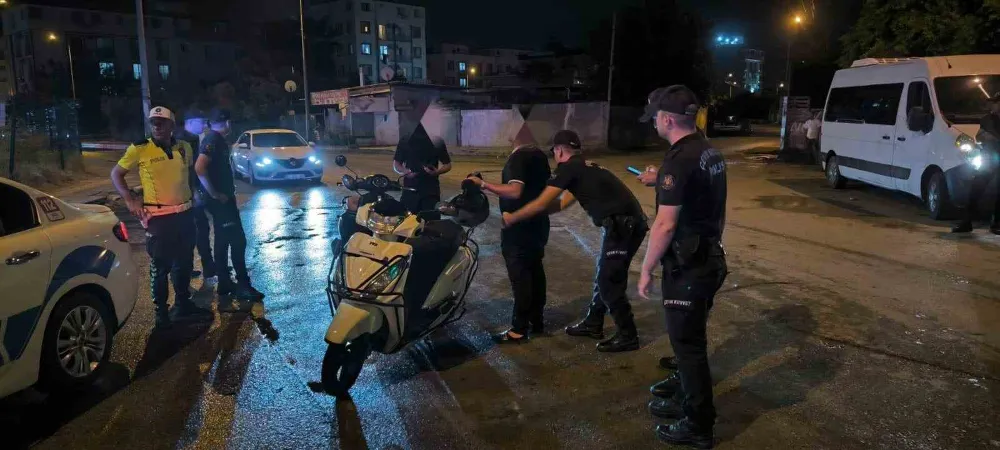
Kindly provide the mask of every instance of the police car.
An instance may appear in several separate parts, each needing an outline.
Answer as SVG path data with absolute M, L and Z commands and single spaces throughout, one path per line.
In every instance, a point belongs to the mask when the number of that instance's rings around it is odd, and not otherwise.
M 91 383 L 106 366 L 110 355 L 114 336 L 132 312 L 138 293 L 138 270 L 132 256 L 126 228 L 108 207 L 93 205 L 72 205 L 39 191 L 0 177 L 0 253 L 0 398 L 37 383 L 50 390 L 68 390 Z

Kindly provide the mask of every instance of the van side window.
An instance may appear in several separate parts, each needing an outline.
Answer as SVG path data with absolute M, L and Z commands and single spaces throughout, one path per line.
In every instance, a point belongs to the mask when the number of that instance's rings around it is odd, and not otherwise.
M 928 87 L 926 83 L 919 81 L 911 82 L 908 88 L 906 108 L 907 108 L 907 112 L 916 107 L 920 107 L 925 113 L 929 113 L 933 111 Z
M 885 125 L 894 125 L 904 85 L 900 83 L 836 88 L 831 90 L 825 120 L 831 122 L 859 123 Z

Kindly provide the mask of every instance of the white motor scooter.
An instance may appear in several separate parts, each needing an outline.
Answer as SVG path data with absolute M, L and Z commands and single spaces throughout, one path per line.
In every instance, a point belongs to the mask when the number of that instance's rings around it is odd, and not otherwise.
M 345 396 L 356 381 L 370 352 L 394 353 L 461 317 L 465 311 L 465 296 L 478 267 L 479 245 L 469 237 L 476 227 L 490 215 L 487 197 L 472 183 L 463 184 L 463 193 L 439 205 L 437 210 L 411 214 L 389 192 L 407 189 L 383 175 L 377 174 L 363 178 L 344 175 L 342 185 L 361 195 L 362 201 L 356 212 L 356 224 L 364 228 L 345 238 L 346 244 L 338 238 L 333 244 L 334 258 L 329 272 L 327 294 L 333 319 L 325 336 L 328 347 L 323 362 L 321 379 L 325 390 L 332 395 Z M 337 166 L 346 167 L 346 158 L 341 155 L 336 158 Z M 438 214 L 448 216 L 447 220 L 426 220 Z M 352 213 L 348 210 L 341 219 L 349 220 Z

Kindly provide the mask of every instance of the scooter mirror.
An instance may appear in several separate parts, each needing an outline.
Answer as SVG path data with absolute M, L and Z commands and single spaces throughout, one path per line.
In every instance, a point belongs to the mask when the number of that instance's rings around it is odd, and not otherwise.
M 335 164 L 340 167 L 345 167 L 347 164 L 347 160 L 346 156 L 342 155 L 337 155 L 335 158 Z

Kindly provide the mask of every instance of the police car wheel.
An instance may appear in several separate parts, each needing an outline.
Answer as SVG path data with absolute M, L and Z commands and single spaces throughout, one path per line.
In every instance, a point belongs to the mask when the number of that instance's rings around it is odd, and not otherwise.
M 40 383 L 43 388 L 54 391 L 72 390 L 89 385 L 105 370 L 112 348 L 114 329 L 114 318 L 102 301 L 94 295 L 86 292 L 77 292 L 62 299 L 55 307 L 47 322 L 40 364 Z
M 368 335 L 365 335 L 355 340 L 344 344 L 329 344 L 323 360 L 321 375 L 321 381 L 324 389 L 328 394 L 338 397 L 345 397 L 350 396 L 348 392 L 355 383 L 362 370 L 364 363 L 371 351 Z

